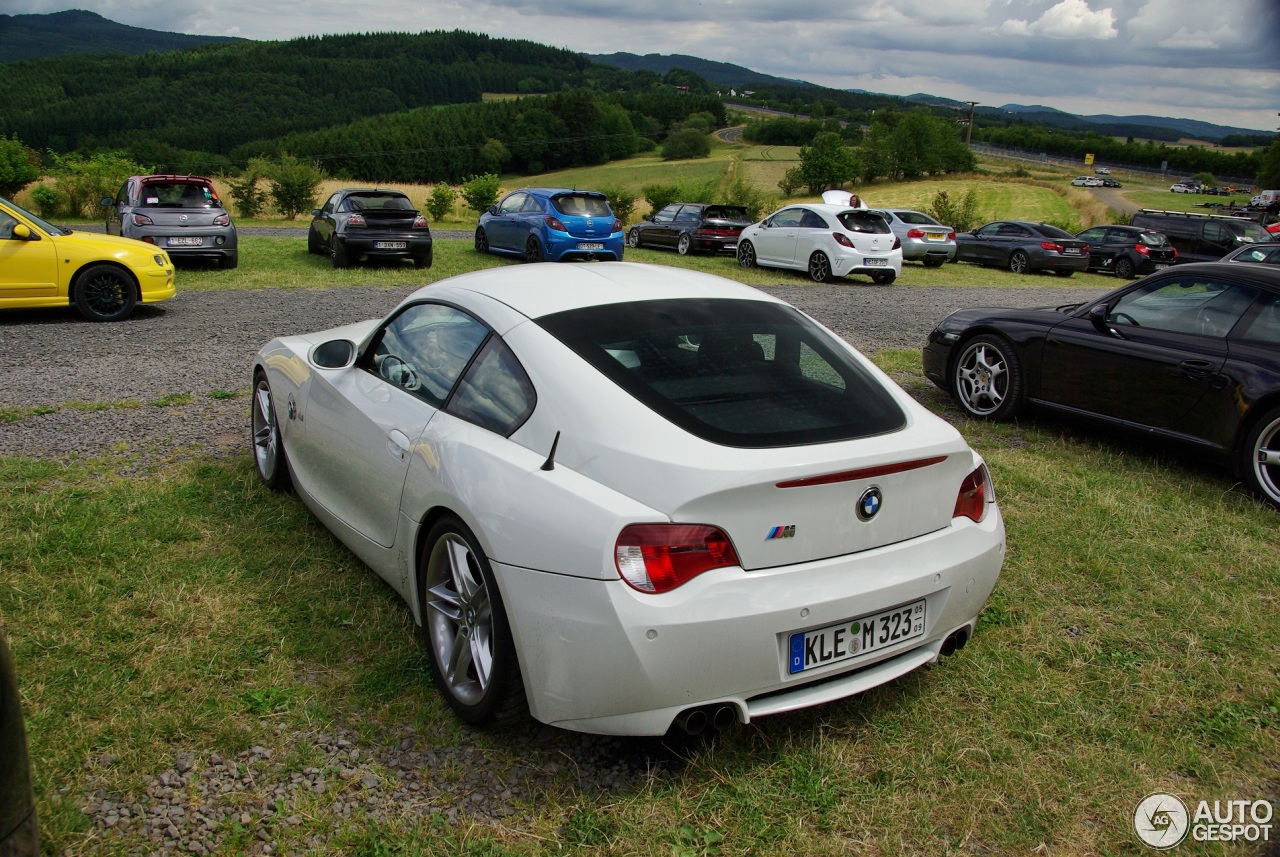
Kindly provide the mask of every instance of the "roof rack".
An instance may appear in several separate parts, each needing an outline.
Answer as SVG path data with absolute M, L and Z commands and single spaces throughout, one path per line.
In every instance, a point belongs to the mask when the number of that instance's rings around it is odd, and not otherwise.
M 1150 209 L 1144 208 L 1139 210 L 1138 214 L 1153 214 L 1202 219 L 1207 218 L 1211 219 L 1246 220 L 1266 225 L 1268 213 L 1266 211 L 1240 211 L 1212 214 L 1201 212 L 1194 212 L 1174 210 Z

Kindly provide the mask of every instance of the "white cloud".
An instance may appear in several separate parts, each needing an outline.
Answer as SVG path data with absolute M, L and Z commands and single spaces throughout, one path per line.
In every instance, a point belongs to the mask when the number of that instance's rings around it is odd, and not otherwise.
M 1042 36 L 1059 39 L 1113 39 L 1117 37 L 1114 12 L 1109 8 L 1094 12 L 1084 0 L 1061 0 L 1028 28 L 1032 35 Z

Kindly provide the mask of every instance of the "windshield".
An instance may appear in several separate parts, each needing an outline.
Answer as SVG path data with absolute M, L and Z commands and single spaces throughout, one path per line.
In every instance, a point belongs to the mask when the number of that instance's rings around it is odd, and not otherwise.
M 12 202 L 4 197 L 0 197 L 0 204 L 17 213 L 45 232 L 52 236 L 60 236 L 70 234 L 71 230 L 58 227 L 51 224 Z
M 704 440 L 730 447 L 764 448 L 849 440 L 896 431 L 905 425 L 905 415 L 889 392 L 840 343 L 798 311 L 786 305 L 762 301 L 688 298 L 611 304 L 566 311 L 541 318 L 536 322 L 628 393 L 672 423 Z

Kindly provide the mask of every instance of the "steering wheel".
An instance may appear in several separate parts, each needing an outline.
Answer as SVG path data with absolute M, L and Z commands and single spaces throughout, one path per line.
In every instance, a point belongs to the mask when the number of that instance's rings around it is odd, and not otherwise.
M 1121 311 L 1112 313 L 1110 317 L 1111 320 L 1137 327 L 1142 326 L 1132 316 L 1124 312 Z
M 380 376 L 385 380 L 408 391 L 418 390 L 421 386 L 421 381 L 415 370 L 404 360 L 394 355 L 387 354 L 381 356 L 378 361 L 378 368 Z

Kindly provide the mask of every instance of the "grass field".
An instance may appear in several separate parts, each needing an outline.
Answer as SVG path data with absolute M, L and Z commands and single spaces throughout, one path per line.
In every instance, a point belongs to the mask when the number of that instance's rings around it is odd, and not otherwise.
M 209 799 L 199 787 L 217 759 L 251 758 L 222 800 L 232 811 L 214 818 L 219 854 L 326 853 L 364 857 L 423 854 L 517 857 L 570 854 L 682 857 L 721 855 L 1133 855 L 1144 853 L 1131 828 L 1135 804 L 1153 791 L 1169 791 L 1189 801 L 1277 799 L 1280 755 L 1280 515 L 1254 501 L 1228 474 L 1174 449 L 1046 418 L 995 425 L 969 420 L 923 377 L 918 351 L 883 351 L 874 360 L 917 399 L 955 424 L 991 467 L 1009 533 L 1008 562 L 972 642 L 959 655 L 851 700 L 761 720 L 704 742 L 611 741 L 619 773 L 608 787 L 574 768 L 587 739 L 527 723 L 493 734 L 461 728 L 434 692 L 410 616 L 396 596 L 324 530 L 295 497 L 262 489 L 248 458 L 178 462 L 126 477 L 113 453 L 66 462 L 0 458 L 0 622 L 16 655 L 33 759 L 45 854 L 150 854 L 152 842 L 93 822 L 87 808 L 108 800 L 127 806 L 148 805 L 157 789 L 177 790 L 185 813 L 198 815 Z M 439 240 L 434 267 L 334 270 L 297 238 L 243 237 L 239 269 L 179 271 L 180 290 L 342 287 L 418 283 L 506 261 L 476 255 L 467 240 Z M 875 204 L 920 206 L 941 188 L 960 195 L 972 187 L 989 217 L 1084 217 L 1063 177 L 1035 170 L 1029 180 L 986 164 L 976 176 L 858 188 Z M 910 262 L 898 283 L 943 288 L 961 285 L 1113 287 L 1116 279 L 1089 274 L 1064 280 L 954 264 L 931 270 Z M 729 259 L 629 250 L 627 259 L 691 267 L 755 284 L 806 283 L 802 275 L 741 270 Z M 683 167 L 643 157 L 590 174 L 590 181 L 651 180 Z M 478 778 L 508 786 L 510 816 L 476 815 L 470 798 Z M 327 749 L 340 729 L 362 754 L 354 777 Z M 687 175 L 705 181 L 733 162 L 719 150 Z M 1241 854 L 1226 844 L 1186 842 L 1173 854 Z M 744 155 L 744 169 L 774 169 L 786 151 Z M 15 408 L 0 412 L 0 428 L 40 414 Z M 117 402 L 77 402 L 74 407 L 133 407 L 125 389 Z M 189 755 L 190 769 L 180 786 L 165 781 Z M 506 181 L 508 187 L 552 182 L 546 176 Z M 474 217 L 458 215 L 454 228 L 473 228 Z M 428 762 L 404 768 L 407 751 Z M 397 788 L 410 797 L 380 803 Z M 302 788 L 321 775 L 327 789 Z

